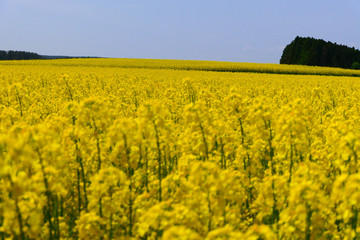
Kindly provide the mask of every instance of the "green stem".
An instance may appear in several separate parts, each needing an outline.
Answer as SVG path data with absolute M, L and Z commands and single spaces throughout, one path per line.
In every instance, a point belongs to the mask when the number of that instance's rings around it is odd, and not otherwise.
M 166 177 L 167 175 L 167 161 L 166 157 L 167 159 L 166 152 L 166 148 L 164 144 L 163 149 L 163 154 L 164 152 L 163 157 L 163 164 L 164 162 L 163 166 L 164 164 L 163 169 L 163 177 Z
M 68 91 L 71 101 L 73 101 L 73 97 L 71 89 L 67 81 L 65 79 L 65 83 L 68 89 Z
M 16 194 L 14 198 L 15 202 L 15 206 L 18 220 L 20 231 L 20 239 L 26 239 L 25 236 L 25 234 L 23 228 L 23 221 L 21 212 L 19 206 L 18 200 L 18 196 Z M 14 188 L 14 184 L 12 180 L 10 175 L 8 175 L 9 180 L 12 188 Z
M 78 168 L 77 171 L 77 183 L 78 199 L 78 209 L 79 215 L 80 217 L 81 209 L 82 202 L 81 199 L 81 191 L 80 176 L 80 172 Z
M 209 214 L 208 227 L 208 232 L 212 231 L 211 230 L 212 220 L 212 213 L 211 204 L 210 197 L 210 193 L 209 190 L 207 194 L 208 210 Z
M 277 200 L 275 192 L 275 188 L 274 179 L 272 179 L 272 186 L 273 200 L 274 204 L 273 202 L 272 213 L 272 218 L 271 222 L 272 224 L 276 223 L 277 224 L 279 220 L 279 211 L 278 211 L 276 206 L 277 204 Z M 279 228 L 276 228 L 276 234 L 278 229 Z
M 53 232 L 55 236 L 56 235 L 55 232 L 54 225 L 52 221 L 52 215 L 51 217 L 52 207 L 52 200 L 51 193 L 50 193 L 48 181 L 46 175 L 45 169 L 41 155 L 39 150 L 37 149 L 36 151 L 38 155 L 41 168 L 43 176 L 43 180 L 45 187 L 45 193 L 47 200 L 47 206 L 48 208 L 46 212 L 49 230 L 49 239 L 54 239 Z
M 77 142 L 75 142 L 76 146 L 76 159 L 80 166 L 82 180 L 83 182 L 83 188 L 85 204 L 84 207 L 87 212 L 88 202 L 87 193 L 86 189 L 86 185 L 85 172 L 83 163 L 82 159 L 79 154 L 79 151 Z
M 149 194 L 148 181 L 148 162 L 147 151 L 147 147 L 145 147 L 145 180 L 146 190 Z
M 156 141 L 158 153 L 158 171 L 159 187 L 158 198 L 161 203 L 162 200 L 162 188 L 161 183 L 162 179 L 161 164 L 161 156 L 160 141 L 157 126 L 155 123 L 155 120 L 153 120 L 154 127 L 156 136 Z
M 268 122 L 269 130 L 269 134 L 270 134 L 269 138 L 268 142 L 269 140 L 269 145 L 270 151 L 269 153 L 270 157 L 271 169 L 272 177 L 275 173 L 274 162 L 273 156 L 274 158 L 274 150 L 272 144 L 273 137 L 272 134 L 272 130 L 270 120 Z
M 241 139 L 243 145 L 244 143 L 244 131 L 242 121 L 240 117 L 239 120 L 241 132 Z
M 226 168 L 226 161 L 224 149 L 224 145 L 221 136 L 220 139 L 220 144 L 221 156 L 221 160 L 222 166 L 225 170 Z
M 4 218 L 3 216 L 0 216 L 0 227 L 2 227 L 3 226 Z M 5 233 L 4 232 L 0 232 L 0 239 L 3 240 L 5 239 Z
M 205 136 L 204 130 L 202 125 L 200 120 L 199 125 L 201 131 L 202 137 L 204 143 L 206 158 L 207 161 L 209 161 L 209 154 L 207 142 Z
M 113 238 L 113 225 L 112 227 L 113 223 L 112 225 L 113 219 L 113 212 L 110 213 L 109 224 L 109 240 Z M 110 192 L 110 198 L 112 201 L 112 190 L 111 186 L 109 190 Z
M 358 211 L 356 207 L 353 207 L 353 216 L 351 220 L 351 226 L 355 233 L 355 235 L 354 239 L 356 239 L 357 232 L 356 228 L 357 229 L 358 213 Z
M 133 209 L 132 190 L 132 180 L 133 170 L 131 166 L 130 160 L 130 150 L 128 147 L 127 139 L 125 134 L 123 134 L 124 144 L 126 159 L 127 157 L 128 170 L 127 172 L 130 183 L 129 184 L 129 200 L 128 198 L 129 204 L 129 224 L 128 222 L 129 230 L 129 236 L 132 237 L 133 219 Z
M 22 106 L 22 102 L 19 94 L 18 89 L 16 89 L 16 96 L 19 104 L 21 117 L 23 116 Z
M 288 182 L 290 183 L 291 181 L 292 176 L 293 160 L 293 145 L 291 142 L 290 149 L 290 170 L 289 168 L 290 173 Z
M 311 228 L 310 230 L 311 224 L 311 220 L 312 212 L 309 205 L 307 203 L 306 208 L 306 221 L 305 238 L 306 240 L 310 240 L 311 238 Z
M 97 141 L 97 149 L 98 161 L 98 165 L 97 170 L 98 172 L 101 168 L 101 158 L 100 143 L 98 136 L 96 139 Z

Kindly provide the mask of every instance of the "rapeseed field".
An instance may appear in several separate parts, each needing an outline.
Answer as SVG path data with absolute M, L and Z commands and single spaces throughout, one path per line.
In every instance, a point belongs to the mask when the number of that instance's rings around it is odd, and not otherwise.
M 5 61 L 0 63 L 0 239 L 236 239 L 360 239 L 360 84 L 359 71 L 327 68 L 254 64 L 216 63 L 212 62 L 117 59 L 77 59 L 71 60 Z

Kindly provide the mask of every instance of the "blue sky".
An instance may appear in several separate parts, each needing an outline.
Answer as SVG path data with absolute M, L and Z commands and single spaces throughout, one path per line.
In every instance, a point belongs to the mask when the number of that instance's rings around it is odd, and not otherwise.
M 136 58 L 215 60 L 245 62 L 278 63 L 284 47 L 297 36 L 309 36 L 343 44 L 360 49 L 360 0 L 221 0 L 101 0 L 0 0 L 0 50 L 24 50 L 50 55 L 92 56 Z

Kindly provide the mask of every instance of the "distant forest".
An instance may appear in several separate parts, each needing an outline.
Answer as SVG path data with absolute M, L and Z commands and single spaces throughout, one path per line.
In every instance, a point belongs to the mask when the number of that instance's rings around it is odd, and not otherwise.
M 36 53 L 29 52 L 23 51 L 6 51 L 0 50 L 0 60 L 21 60 L 38 59 L 42 59 L 42 56 Z
M 48 55 L 40 55 L 36 53 L 23 51 L 14 51 L 12 50 L 8 51 L 0 50 L 0 60 L 22 60 L 41 59 L 61 59 L 80 58 L 99 58 L 94 56 L 93 57 L 87 56 L 68 56 Z
M 280 64 L 293 64 L 315 66 L 324 66 L 345 68 L 360 69 L 360 51 L 352 47 L 352 48 L 334 43 L 323 41 L 325 40 L 311 38 L 309 37 L 305 38 L 297 36 L 290 44 L 286 46 L 281 57 Z

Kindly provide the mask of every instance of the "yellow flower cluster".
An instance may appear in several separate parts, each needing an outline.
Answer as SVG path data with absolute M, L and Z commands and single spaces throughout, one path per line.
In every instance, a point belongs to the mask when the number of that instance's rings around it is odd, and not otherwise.
M 247 72 L 220 72 L 224 66 L 240 68 L 236 64 L 193 62 L 142 60 L 83 59 L 78 60 L 3 62 L 0 66 L 0 239 L 356 239 L 360 238 L 360 106 L 360 82 L 358 77 L 249 73 L 254 72 L 287 72 L 274 65 L 241 64 Z M 304 68 L 298 73 L 311 74 L 327 74 L 328 69 Z

